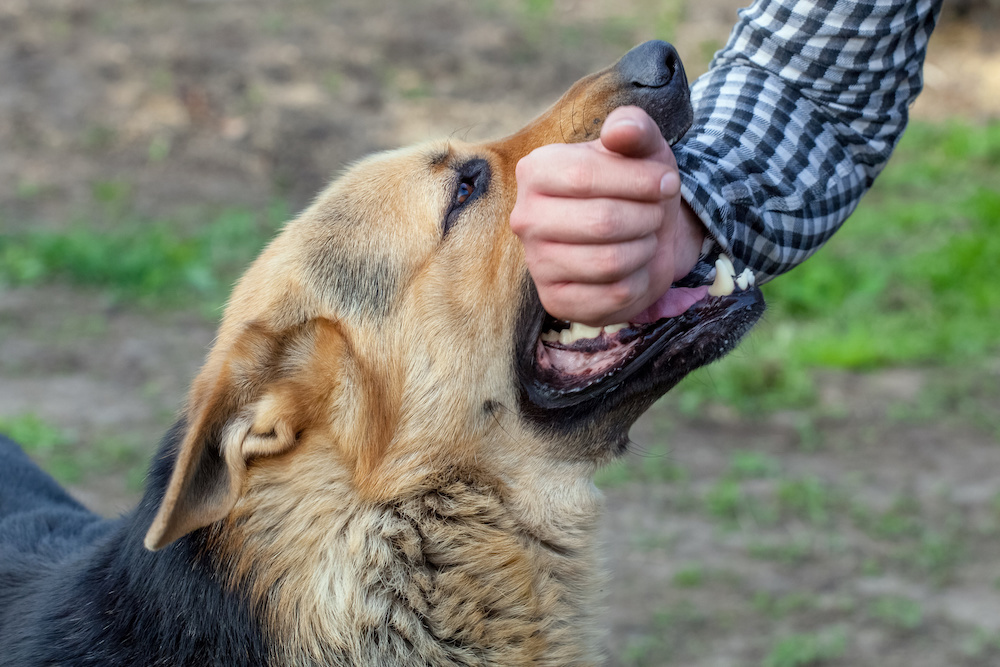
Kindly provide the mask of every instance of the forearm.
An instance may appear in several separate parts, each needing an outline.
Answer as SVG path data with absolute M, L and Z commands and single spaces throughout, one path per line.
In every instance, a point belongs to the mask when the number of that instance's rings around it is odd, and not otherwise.
M 694 84 L 695 123 L 674 150 L 682 177 L 682 195 L 723 250 L 732 256 L 738 268 L 749 265 L 763 282 L 798 265 L 828 240 L 853 210 L 886 163 L 907 122 L 907 109 L 921 88 L 921 69 L 928 39 L 940 9 L 940 0 L 909 2 L 803 2 L 764 0 L 743 11 L 725 49 L 717 55 L 711 70 Z M 710 270 L 711 254 L 695 271 L 702 276 Z

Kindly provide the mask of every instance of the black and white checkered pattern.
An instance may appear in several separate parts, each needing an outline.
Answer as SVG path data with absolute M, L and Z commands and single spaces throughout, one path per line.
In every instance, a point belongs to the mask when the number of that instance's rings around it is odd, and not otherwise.
M 942 0 L 758 0 L 742 11 L 725 48 L 716 54 L 709 72 L 697 80 L 691 90 L 696 115 L 693 127 L 674 148 L 682 177 L 682 194 L 709 229 L 717 244 L 684 283 L 705 281 L 720 250 L 732 256 L 738 272 L 748 265 L 761 283 L 797 266 L 827 241 L 853 211 L 887 161 L 906 125 L 909 107 L 922 87 L 922 68 L 928 41 L 940 11 Z

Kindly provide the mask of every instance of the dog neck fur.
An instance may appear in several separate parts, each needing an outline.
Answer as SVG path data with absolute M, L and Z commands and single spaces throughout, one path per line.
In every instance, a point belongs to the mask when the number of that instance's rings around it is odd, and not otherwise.
M 298 455 L 296 466 L 262 466 L 229 518 L 217 527 L 213 541 L 230 568 L 231 584 L 250 587 L 274 637 L 285 638 L 272 646 L 274 663 L 292 665 L 488 665 L 567 665 L 598 664 L 593 593 L 597 585 L 593 540 L 601 500 L 584 466 L 532 461 L 532 471 L 514 471 L 505 481 L 472 467 L 441 470 L 391 502 L 362 501 L 352 492 L 350 479 L 333 471 L 323 457 Z M 310 496 L 271 490 L 310 487 Z

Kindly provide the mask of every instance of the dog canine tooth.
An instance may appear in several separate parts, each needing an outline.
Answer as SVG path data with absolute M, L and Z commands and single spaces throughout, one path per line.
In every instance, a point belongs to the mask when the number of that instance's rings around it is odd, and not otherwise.
M 710 296 L 724 296 L 732 294 L 736 287 L 733 276 L 722 259 L 723 255 L 716 262 L 716 275 L 714 283 L 709 287 L 708 292 Z M 729 266 L 732 266 L 730 262 Z
M 604 332 L 608 335 L 612 335 L 620 331 L 629 327 L 629 323 L 618 323 L 616 324 L 608 325 L 603 328 Z
M 735 268 L 732 262 L 728 256 L 724 254 L 720 254 L 717 260 L 716 265 L 717 269 L 721 263 L 727 273 L 731 276 L 735 278 L 736 274 Z

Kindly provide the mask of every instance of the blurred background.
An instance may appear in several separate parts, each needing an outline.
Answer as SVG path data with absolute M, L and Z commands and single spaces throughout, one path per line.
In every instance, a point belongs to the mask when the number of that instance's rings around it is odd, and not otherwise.
M 371 151 L 443 135 L 477 139 L 513 131 L 553 101 L 578 77 L 612 62 L 634 44 L 655 37 L 675 42 L 693 80 L 725 41 L 742 0 L 309 0 L 263 1 L 5 0 L 0 5 L 0 431 L 10 434 L 87 505 L 112 516 L 137 500 L 149 457 L 177 411 L 208 346 L 229 286 L 262 245 L 344 165 Z M 765 320 L 732 357 L 686 380 L 633 428 L 634 452 L 598 479 L 609 500 L 606 524 L 608 651 L 612 665 L 702 665 L 938 667 L 1000 664 L 1000 60 L 1000 4 L 995 0 L 948 0 L 925 67 L 926 89 L 894 159 L 855 215 L 820 255 L 765 288 L 771 309 Z

